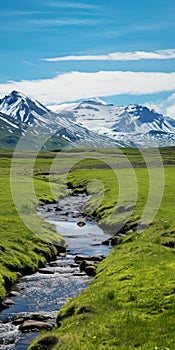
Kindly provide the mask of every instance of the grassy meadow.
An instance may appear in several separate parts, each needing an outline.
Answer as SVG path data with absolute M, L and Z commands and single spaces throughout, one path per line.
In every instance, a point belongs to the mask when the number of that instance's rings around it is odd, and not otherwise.
M 48 241 L 59 244 L 61 237 L 56 236 L 54 228 L 38 217 L 35 211 L 37 203 L 51 202 L 66 194 L 68 187 L 73 192 L 89 192 L 91 196 L 84 209 L 87 214 L 97 218 L 99 223 L 105 230 L 109 230 L 114 234 L 119 231 L 127 235 L 120 238 L 118 243 L 107 258 L 98 266 L 97 274 L 87 289 L 79 296 L 71 300 L 58 312 L 56 329 L 50 332 L 42 332 L 30 347 L 30 350 L 73 350 L 110 349 L 128 350 L 132 349 L 155 350 L 175 350 L 174 320 L 175 316 L 175 160 L 175 148 L 161 149 L 161 158 L 155 150 L 150 150 L 142 154 L 137 150 L 125 149 L 121 151 L 117 150 L 65 150 L 64 152 L 42 153 L 35 160 L 35 155 L 20 154 L 13 164 L 13 173 L 12 190 L 18 213 L 13 202 L 10 187 L 10 151 L 1 155 L 1 187 L 1 262 L 0 266 L 1 280 L 0 296 L 4 297 L 6 289 L 10 283 L 15 281 L 16 276 L 15 271 L 33 271 L 47 259 L 51 253 L 48 245 Z M 31 177 L 35 195 L 35 199 L 31 191 Z M 34 223 L 34 229 L 30 231 L 30 222 Z M 22 213 L 23 222 L 19 216 L 18 212 Z

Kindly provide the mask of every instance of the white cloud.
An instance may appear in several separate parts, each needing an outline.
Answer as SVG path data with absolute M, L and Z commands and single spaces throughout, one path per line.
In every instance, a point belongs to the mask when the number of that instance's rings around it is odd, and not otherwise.
M 24 19 L 19 21 L 16 16 L 16 19 L 13 21 L 13 25 L 5 26 L 3 25 L 5 24 L 0 22 L 0 31 L 5 32 L 22 32 L 36 32 L 52 30 L 58 27 L 59 28 L 60 27 L 83 26 L 87 27 L 88 26 L 92 26 L 97 25 L 101 23 L 101 19 L 85 18 L 71 18 L 67 17 L 60 19 L 44 19 L 40 18 L 34 19 Z
M 173 104 L 167 108 L 167 113 L 166 114 L 171 117 L 175 119 L 175 103 Z
M 169 116 L 175 119 L 175 93 L 173 93 L 167 98 L 163 100 L 154 101 L 150 101 L 144 104 L 148 107 L 152 109 L 154 109 L 159 113 Z
M 51 1 L 44 4 L 51 7 L 65 8 L 69 8 L 73 9 L 71 8 L 78 9 L 92 9 L 92 10 L 100 7 L 99 5 L 93 4 L 88 4 L 77 2 L 61 2 Z
M 133 95 L 152 94 L 167 91 L 171 91 L 175 90 L 175 73 L 144 72 L 135 72 L 127 71 L 129 72 L 117 71 L 101 71 L 94 73 L 76 72 L 72 72 L 58 75 L 53 78 L 38 80 L 25 80 L 17 82 L 13 81 L 10 81 L 5 84 L 0 84 L 0 92 L 1 96 L 15 89 L 46 104 L 53 104 L 74 101 L 86 98 L 110 96 L 125 94 Z
M 44 27 L 51 26 L 49 27 L 56 26 L 54 27 L 65 26 L 77 26 L 88 25 L 92 25 L 100 23 L 101 22 L 95 19 L 87 19 L 71 18 L 66 18 L 64 19 L 40 19 L 32 20 L 29 22 L 31 25 Z
M 154 59 L 159 60 L 171 59 L 175 58 L 175 49 L 168 49 L 164 50 L 159 50 L 150 52 L 144 51 L 124 52 L 116 52 L 107 54 L 99 55 L 73 55 L 60 57 L 46 58 L 42 59 L 42 60 L 50 62 L 69 61 L 98 61 L 96 60 L 103 61 L 128 61 L 132 60 L 136 61 L 145 59 L 146 60 Z
M 22 16 L 35 15 L 42 14 L 45 12 L 41 11 L 30 11 L 14 10 L 9 10 L 7 11 L 1 10 L 1 15 L 6 16 Z

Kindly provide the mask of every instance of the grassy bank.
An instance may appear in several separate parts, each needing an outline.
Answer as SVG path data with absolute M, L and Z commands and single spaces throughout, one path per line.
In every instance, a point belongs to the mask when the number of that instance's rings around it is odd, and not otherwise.
M 134 170 L 138 190 L 136 204 L 134 199 L 135 187 L 129 186 L 134 178 L 133 174 L 126 164 L 126 159 L 122 158 L 123 166 L 114 167 L 119 160 L 108 153 L 107 161 L 110 166 L 105 166 L 104 156 L 96 161 L 94 159 L 82 160 L 74 165 L 72 171 L 68 173 L 67 180 L 73 191 L 88 191 L 93 195 L 85 209 L 88 213 L 97 217 L 100 223 L 105 227 L 110 227 L 114 234 L 119 223 L 125 222 L 128 213 L 128 219 L 124 229 L 127 235 L 120 239 L 119 243 L 108 257 L 99 265 L 96 276 L 91 284 L 82 294 L 68 303 L 59 311 L 57 319 L 57 328 L 51 332 L 41 334 L 37 340 L 31 345 L 30 350 L 59 349 L 71 350 L 112 349 L 128 350 L 133 349 L 139 349 L 148 350 L 152 349 L 171 350 L 175 349 L 174 319 L 175 315 L 175 224 L 174 220 L 175 200 L 175 186 L 174 149 L 161 150 L 165 168 L 165 184 L 160 181 L 160 171 L 150 154 L 150 170 L 146 167 L 144 159 L 140 156 L 138 151 L 125 150 L 135 169 Z M 150 172 L 153 179 L 152 197 L 149 202 L 150 216 L 155 209 L 154 204 L 162 190 L 164 191 L 160 207 L 152 223 L 143 230 L 137 232 L 136 225 L 140 220 L 147 201 L 149 190 L 149 178 Z M 59 175 L 55 173 L 51 178 L 52 183 L 59 183 L 60 178 L 65 181 L 64 175 Z M 35 174 L 38 179 L 47 181 L 47 175 Z M 121 179 L 123 179 L 122 189 L 124 196 L 120 198 L 120 191 Z M 59 164 L 64 168 L 65 164 L 63 158 Z M 121 200 L 119 208 L 115 206 L 119 198 Z
M 0 302 L 5 296 L 7 291 L 16 280 L 17 276 L 17 270 L 23 274 L 34 272 L 38 267 L 43 265 L 46 261 L 54 258 L 59 250 L 59 246 L 63 245 L 63 238 L 56 233 L 54 226 L 43 221 L 36 213 L 36 207 L 39 202 L 46 202 L 55 200 L 52 193 L 48 182 L 41 181 L 38 179 L 34 180 L 34 185 L 37 189 L 37 195 L 38 199 L 34 200 L 32 195 L 28 186 L 29 180 L 31 181 L 26 167 L 30 168 L 30 163 L 32 159 L 32 155 L 28 154 L 19 154 L 18 161 L 14 164 L 18 170 L 13 181 L 20 190 L 14 193 L 20 197 L 17 198 L 20 208 L 21 219 L 13 201 L 10 184 L 10 176 L 11 160 L 12 152 L 2 150 L 0 160 L 0 191 L 1 195 L 0 218 Z M 43 153 L 42 158 L 38 158 L 38 164 L 42 164 L 44 158 L 49 165 L 49 159 L 45 158 Z M 55 191 L 55 195 L 62 195 L 62 189 L 56 186 Z M 26 226 L 25 222 L 32 223 L 33 230 Z M 35 165 L 36 173 L 39 166 Z

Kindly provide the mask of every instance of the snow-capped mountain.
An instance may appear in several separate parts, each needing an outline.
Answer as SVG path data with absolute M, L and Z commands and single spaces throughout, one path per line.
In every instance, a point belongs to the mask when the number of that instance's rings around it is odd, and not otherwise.
M 32 100 L 25 96 L 25 95 L 14 90 L 8 95 L 1 99 L 0 100 L 0 111 L 5 114 L 9 115 L 15 119 L 26 124 L 31 124 L 39 117 L 37 116 L 42 116 L 48 114 L 49 110 L 37 101 Z
M 107 136 L 113 139 L 120 140 L 128 145 L 149 147 L 152 146 L 158 146 L 175 145 L 175 120 L 169 117 L 166 117 L 144 106 L 136 105 L 123 106 L 119 107 L 112 104 L 107 104 L 100 101 L 88 100 L 90 101 L 84 101 L 79 104 L 67 106 L 63 106 L 63 110 L 59 105 L 58 115 L 74 122 L 96 132 L 101 135 Z
M 69 146 L 104 147 L 122 146 L 122 142 L 118 143 L 102 135 L 100 135 L 78 124 L 72 120 L 64 117 L 64 115 L 57 114 L 51 111 L 39 102 L 31 99 L 16 91 L 14 91 L 0 100 L 0 110 L 1 114 L 0 123 L 0 135 L 3 135 L 4 130 L 6 129 L 6 139 L 5 146 L 6 148 L 9 140 L 9 147 L 14 146 L 22 135 L 27 135 L 26 137 L 27 147 L 34 147 L 42 144 L 42 139 L 44 143 L 42 148 L 49 149 L 55 149 L 69 145 Z M 3 147 L 3 142 L 0 138 L 0 146 Z M 3 119 L 3 125 L 1 125 Z M 47 141 L 45 145 L 45 140 Z
M 55 149 L 67 146 L 74 147 L 78 146 L 95 147 L 121 147 L 125 146 L 142 147 L 147 147 L 175 145 L 175 120 L 169 117 L 166 117 L 144 106 L 135 105 L 123 106 L 119 107 L 112 104 L 108 104 L 100 100 L 94 100 L 84 101 L 80 103 L 73 103 L 56 106 L 54 106 L 54 112 L 37 101 L 31 99 L 16 91 L 12 92 L 0 100 L 0 148 L 5 147 L 14 148 L 21 136 L 27 135 L 26 140 L 27 147 L 41 145 L 43 139 L 44 141 L 42 148 L 49 149 Z

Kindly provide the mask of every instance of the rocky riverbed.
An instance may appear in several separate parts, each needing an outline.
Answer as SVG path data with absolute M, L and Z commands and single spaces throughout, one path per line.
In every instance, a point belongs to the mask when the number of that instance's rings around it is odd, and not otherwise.
M 26 350 L 31 341 L 37 334 L 40 329 L 51 329 L 54 325 L 57 312 L 69 299 L 81 293 L 88 285 L 92 277 L 95 273 L 96 266 L 109 252 L 111 247 L 100 244 L 110 236 L 103 232 L 93 220 L 89 221 L 83 211 L 83 206 L 88 197 L 82 194 L 75 196 L 70 196 L 60 200 L 58 204 L 51 204 L 39 207 L 38 212 L 48 221 L 54 224 L 58 232 L 64 236 L 67 246 L 67 252 L 59 255 L 55 261 L 49 263 L 43 268 L 36 273 L 32 275 L 21 277 L 13 292 L 8 297 L 7 303 L 9 307 L 4 309 L 0 315 L 0 350 Z

